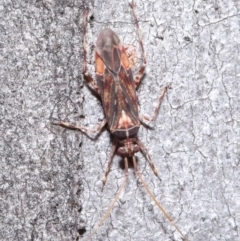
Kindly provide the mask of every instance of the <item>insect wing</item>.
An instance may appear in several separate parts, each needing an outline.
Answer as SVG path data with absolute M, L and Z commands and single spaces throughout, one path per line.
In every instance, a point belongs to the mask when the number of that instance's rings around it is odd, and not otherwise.
M 120 51 L 119 46 L 121 43 L 117 35 L 110 29 L 106 28 L 107 29 L 102 30 L 99 35 L 97 40 L 96 49 L 97 54 L 98 54 L 106 66 L 112 73 L 117 75 L 118 72 L 120 68 L 121 62 L 121 55 Z
M 96 49 L 96 77 L 102 100 L 106 117 L 108 122 L 109 128 L 112 133 L 116 130 L 132 129 L 133 132 L 130 135 L 136 134 L 140 124 L 138 117 L 138 108 L 135 87 L 132 72 L 125 50 L 116 34 L 111 29 L 105 29 L 99 34 Z M 133 129 L 136 125 L 137 129 Z

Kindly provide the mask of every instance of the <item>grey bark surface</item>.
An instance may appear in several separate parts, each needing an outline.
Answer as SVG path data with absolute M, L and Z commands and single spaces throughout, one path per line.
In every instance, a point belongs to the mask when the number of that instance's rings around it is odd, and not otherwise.
M 78 132 L 51 125 L 51 120 L 62 120 L 94 128 L 104 117 L 100 101 L 93 96 L 82 77 L 83 55 L 83 9 L 89 8 L 89 22 L 87 30 L 88 69 L 94 77 L 94 48 L 98 33 L 107 26 L 117 33 L 123 43 L 132 46 L 137 51 L 138 63 L 132 67 L 135 74 L 141 63 L 141 53 L 131 10 L 127 1 L 7 1 L 0 2 L 0 84 L 0 109 L 1 113 L 0 132 L 0 240 L 81 240 L 91 232 L 107 209 L 115 195 L 124 175 L 124 171 L 119 165 L 121 158 L 116 155 L 106 185 L 102 192 L 102 179 L 104 174 L 111 145 L 110 135 L 106 128 L 94 141 Z M 141 127 L 138 136 L 147 147 L 161 178 L 161 182 L 155 177 L 147 161 L 141 154 L 137 154 L 139 168 L 145 180 L 160 202 L 191 241 L 235 241 L 239 240 L 240 203 L 239 184 L 240 170 L 239 166 L 240 156 L 239 146 L 240 132 L 240 63 L 239 54 L 240 32 L 240 1 L 144 1 L 136 0 L 135 4 L 147 58 L 146 74 L 137 92 L 140 105 L 140 113 L 151 115 L 162 88 L 166 83 L 171 83 L 171 88 L 167 92 L 152 130 Z M 133 241 L 156 240 L 181 240 L 180 236 L 153 203 L 130 167 L 128 182 L 120 198 L 108 219 L 92 240 L 129 240 Z

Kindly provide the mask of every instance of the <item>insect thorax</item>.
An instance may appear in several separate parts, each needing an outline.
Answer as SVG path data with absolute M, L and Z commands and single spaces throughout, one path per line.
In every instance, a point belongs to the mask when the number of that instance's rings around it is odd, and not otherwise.
M 115 129 L 112 133 L 114 136 L 120 139 L 125 139 L 127 138 L 136 136 L 137 133 L 139 129 L 139 126 L 133 126 L 133 127 L 125 129 L 126 128 L 119 129 Z
M 124 139 L 129 138 L 136 136 L 137 133 L 139 129 L 140 125 L 139 121 L 135 119 L 132 119 L 126 111 L 122 110 L 120 115 L 118 119 L 116 127 L 112 130 L 111 131 L 113 135 L 120 139 Z

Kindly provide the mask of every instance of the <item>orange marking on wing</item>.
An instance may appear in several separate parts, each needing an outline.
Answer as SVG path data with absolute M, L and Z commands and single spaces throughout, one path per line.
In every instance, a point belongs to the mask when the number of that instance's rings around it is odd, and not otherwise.
M 103 75 L 105 69 L 105 65 L 104 63 L 97 53 L 95 55 L 96 71 L 99 75 Z
M 122 45 L 121 56 L 121 61 L 124 68 L 129 69 L 131 67 L 129 61 L 129 60 L 126 53 L 125 49 Z

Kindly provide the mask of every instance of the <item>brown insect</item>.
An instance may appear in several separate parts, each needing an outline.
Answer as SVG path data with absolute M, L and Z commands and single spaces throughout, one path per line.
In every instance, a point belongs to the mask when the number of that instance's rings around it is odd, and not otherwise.
M 186 238 L 168 214 L 156 199 L 154 195 L 150 190 L 140 174 L 134 154 L 141 151 L 149 162 L 154 174 L 158 177 L 158 173 L 146 148 L 143 144 L 136 136 L 142 122 L 147 121 L 151 121 L 155 119 L 161 104 L 163 98 L 167 90 L 167 86 L 163 88 L 153 115 L 151 118 L 139 114 L 137 101 L 136 90 L 144 73 L 146 63 L 146 59 L 138 22 L 135 11 L 135 6 L 133 2 L 129 5 L 133 9 L 133 14 L 137 28 L 139 41 L 142 50 L 143 62 L 137 75 L 134 79 L 131 68 L 124 46 L 121 43 L 117 35 L 111 30 L 107 28 L 101 31 L 97 40 L 95 56 L 96 70 L 96 83 L 87 71 L 86 50 L 87 11 L 84 12 L 84 66 L 83 73 L 86 80 L 101 98 L 105 114 L 105 119 L 99 124 L 95 130 L 61 121 L 52 123 L 60 126 L 80 131 L 86 133 L 99 133 L 103 127 L 108 124 L 109 129 L 114 138 L 113 145 L 103 181 L 103 185 L 105 185 L 114 154 L 116 153 L 124 158 L 125 172 L 125 177 L 115 197 L 106 213 L 100 221 L 97 227 L 87 239 L 88 241 L 94 235 L 110 214 L 126 183 L 128 176 L 128 158 L 132 158 L 135 171 L 149 195 L 165 216 L 186 241 Z

